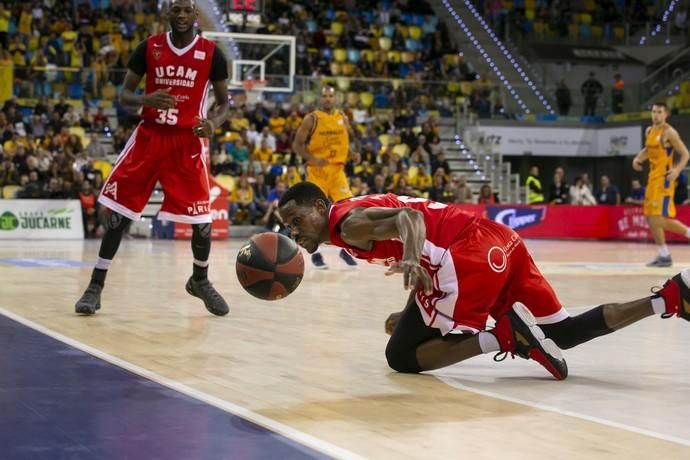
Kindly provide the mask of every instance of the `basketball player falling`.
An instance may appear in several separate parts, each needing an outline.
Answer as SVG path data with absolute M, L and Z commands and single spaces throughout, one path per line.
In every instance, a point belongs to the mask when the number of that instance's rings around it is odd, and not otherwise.
M 665 103 L 658 102 L 653 105 L 651 113 L 652 126 L 647 128 L 645 146 L 633 160 L 632 164 L 635 171 L 642 171 L 642 165 L 645 160 L 649 160 L 650 166 L 644 202 L 644 213 L 649 224 L 652 235 L 658 247 L 658 256 L 646 266 L 659 267 L 668 267 L 672 265 L 672 259 L 665 241 L 664 231 L 669 231 L 683 235 L 690 239 L 690 229 L 675 218 L 676 214 L 674 202 L 675 181 L 685 167 L 690 157 L 688 150 L 679 136 L 678 132 L 667 123 L 668 109 Z M 680 159 L 674 167 L 673 163 L 674 151 L 680 155 Z
M 333 87 L 325 86 L 321 90 L 320 103 L 320 109 L 307 114 L 298 129 L 292 146 L 294 151 L 307 162 L 307 179 L 322 189 L 324 193 L 331 201 L 336 202 L 353 197 L 346 177 L 344 166 L 350 155 L 350 127 L 348 119 L 343 113 L 335 108 L 335 91 Z M 312 255 L 312 262 L 315 268 L 328 269 L 320 252 L 316 251 Z M 346 251 L 340 250 L 340 258 L 349 266 L 354 267 L 358 264 Z
M 332 204 L 318 187 L 307 181 L 291 187 L 280 200 L 279 211 L 284 222 L 299 245 L 313 253 L 321 243 L 328 242 L 347 249 L 355 257 L 389 266 L 386 274 L 403 273 L 405 288 L 413 289 L 407 305 L 402 312 L 391 314 L 384 325 L 391 337 L 386 348 L 386 357 L 391 368 L 400 372 L 417 373 L 447 366 L 484 353 L 499 352 L 495 358 L 511 354 L 536 360 L 557 379 L 566 379 L 568 370 L 559 348 L 567 349 L 617 330 L 656 313 L 665 318 L 676 315 L 690 321 L 690 269 L 672 278 L 652 296 L 624 303 L 604 304 L 572 318 L 562 306 L 550 285 L 538 270 L 520 237 L 508 227 L 486 219 L 466 214 L 455 207 L 423 199 L 388 194 L 359 197 Z M 489 314 L 496 320 L 496 326 L 487 332 L 486 324 Z
M 228 116 L 227 86 L 227 64 L 222 52 L 210 41 L 196 35 L 193 27 L 198 15 L 194 0 L 173 0 L 168 15 L 171 32 L 152 36 L 138 45 L 129 62 L 120 100 L 124 107 L 137 108 L 143 106 L 142 120 L 131 136 L 104 185 L 98 201 L 111 210 L 95 267 L 88 287 L 75 306 L 76 313 L 92 315 L 101 307 L 101 293 L 108 270 L 129 222 L 139 219 L 157 181 L 161 183 L 165 196 L 159 215 L 159 219 L 192 224 L 193 273 L 185 287 L 190 294 L 203 300 L 207 310 L 216 315 L 226 315 L 229 311 L 227 303 L 206 278 L 211 242 L 211 220 L 209 208 L 209 184 L 205 153 L 205 141 Z M 216 103 L 214 109 L 207 114 L 206 106 L 209 83 L 213 88 Z M 146 77 L 145 95 L 134 94 L 145 73 Z

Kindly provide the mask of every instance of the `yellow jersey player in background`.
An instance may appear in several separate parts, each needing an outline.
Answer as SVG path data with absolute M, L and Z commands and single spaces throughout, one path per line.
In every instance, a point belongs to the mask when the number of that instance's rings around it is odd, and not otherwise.
M 651 113 L 652 121 L 652 126 L 647 128 L 645 146 L 633 160 L 633 170 L 642 171 L 642 165 L 645 160 L 649 160 L 650 164 L 648 179 L 644 203 L 644 213 L 649 224 L 651 233 L 658 247 L 658 256 L 646 266 L 659 267 L 668 267 L 672 265 L 672 259 L 665 241 L 664 231 L 669 231 L 690 237 L 690 229 L 675 218 L 676 214 L 674 203 L 675 182 L 685 167 L 690 156 L 687 148 L 679 136 L 677 131 L 666 122 L 668 115 L 668 109 L 665 103 L 659 101 L 653 105 Z M 680 157 L 675 167 L 673 161 L 674 153 L 678 153 Z
M 320 108 L 306 115 L 298 129 L 292 146 L 294 151 L 306 161 L 307 180 L 317 185 L 333 203 L 353 197 L 349 186 L 344 167 L 350 156 L 350 126 L 348 118 L 340 111 L 336 109 L 336 96 L 335 89 L 330 86 L 324 86 L 321 91 L 320 100 Z M 328 269 L 319 251 L 312 254 L 312 262 L 317 269 Z M 340 251 L 340 257 L 348 266 L 353 267 L 357 266 L 356 262 L 344 249 Z

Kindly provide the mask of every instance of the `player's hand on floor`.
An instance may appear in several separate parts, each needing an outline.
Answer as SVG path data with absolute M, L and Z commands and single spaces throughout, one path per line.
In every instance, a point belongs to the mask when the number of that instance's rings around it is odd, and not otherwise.
M 404 279 L 404 289 L 423 289 L 427 295 L 433 293 L 433 283 L 426 269 L 416 262 L 408 261 L 398 261 L 391 265 L 386 273 L 387 276 L 399 273 L 403 273 Z
M 392 335 L 392 333 L 395 327 L 399 321 L 402 314 L 402 312 L 396 312 L 389 315 L 385 322 L 385 331 L 387 335 Z
M 196 117 L 199 122 L 200 123 L 193 128 L 193 133 L 199 137 L 211 137 L 215 128 L 213 124 L 209 119 L 198 117 Z

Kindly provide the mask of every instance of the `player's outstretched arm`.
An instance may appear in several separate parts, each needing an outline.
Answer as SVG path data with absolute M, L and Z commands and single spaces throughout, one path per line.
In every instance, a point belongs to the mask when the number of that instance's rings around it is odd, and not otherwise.
M 293 151 L 302 158 L 309 164 L 315 166 L 323 166 L 327 164 L 326 159 L 316 158 L 309 154 L 307 150 L 307 142 L 311 133 L 315 126 L 316 121 L 314 113 L 310 113 L 304 118 L 297 131 L 292 146 Z
M 404 288 L 422 288 L 429 294 L 432 290 L 432 281 L 426 269 L 420 265 L 422 253 L 426 236 L 426 229 L 422 212 L 409 208 L 381 208 L 374 207 L 354 209 L 344 220 L 340 226 L 341 237 L 348 243 L 362 248 L 372 241 L 380 241 L 396 239 L 402 240 L 403 246 L 403 258 L 390 267 L 387 274 L 404 273 Z

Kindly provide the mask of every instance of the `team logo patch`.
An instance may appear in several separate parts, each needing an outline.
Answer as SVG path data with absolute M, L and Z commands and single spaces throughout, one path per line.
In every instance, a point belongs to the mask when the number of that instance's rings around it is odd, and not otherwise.
M 160 58 L 162 54 L 162 50 L 160 49 L 154 48 L 152 52 L 154 59 L 158 59 Z
M 491 269 L 497 273 L 501 273 L 506 269 L 507 265 L 507 256 L 505 252 L 502 248 L 497 246 L 494 246 L 489 249 L 487 256 L 487 260 L 489 265 Z
M 514 208 L 492 207 L 488 207 L 487 212 L 490 219 L 507 226 L 515 230 L 528 227 L 539 223 L 545 218 L 545 208 Z
M 194 53 L 194 59 L 200 60 L 204 60 L 206 56 L 206 53 L 203 51 L 195 50 Z
M 111 195 L 116 201 L 117 199 L 117 182 L 107 183 L 103 191 L 104 195 Z

